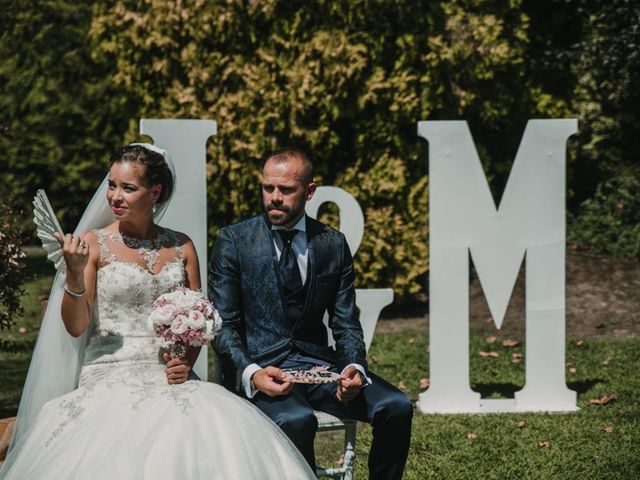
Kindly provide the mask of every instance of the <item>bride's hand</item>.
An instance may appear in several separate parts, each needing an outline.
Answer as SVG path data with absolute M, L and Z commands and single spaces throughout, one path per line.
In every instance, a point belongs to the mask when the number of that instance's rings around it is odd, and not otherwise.
M 163 359 L 167 362 L 165 371 L 167 378 L 168 384 L 180 384 L 185 382 L 189 379 L 189 375 L 191 370 L 191 366 L 186 359 L 182 359 L 177 357 L 172 357 L 167 353 L 163 353 Z
M 83 278 L 84 270 L 88 262 L 89 256 L 89 246 L 82 236 L 74 236 L 68 233 L 63 239 L 58 233 L 54 233 L 56 238 L 60 244 L 63 250 L 63 254 L 67 269 L 67 276 L 72 278 L 78 280 Z

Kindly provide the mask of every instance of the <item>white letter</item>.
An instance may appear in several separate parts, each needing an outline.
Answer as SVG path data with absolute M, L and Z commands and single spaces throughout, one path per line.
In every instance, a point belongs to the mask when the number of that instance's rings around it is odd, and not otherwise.
M 173 159 L 176 171 L 176 182 L 174 194 L 161 223 L 175 230 L 183 232 L 191 238 L 198 253 L 201 278 L 201 283 L 206 292 L 207 278 L 207 233 L 206 202 L 206 140 L 217 132 L 216 121 L 206 120 L 141 119 L 140 124 L 140 132 L 151 137 L 155 145 L 168 151 Z M 193 370 L 203 380 L 207 380 L 207 349 L 202 349 Z
M 323 203 L 332 202 L 339 207 L 340 230 L 345 236 L 351 252 L 354 257 L 364 235 L 364 217 L 360 205 L 354 197 L 343 189 L 333 186 L 319 186 L 314 196 L 306 205 L 306 214 L 315 219 L 319 208 Z M 360 312 L 360 321 L 362 326 L 366 349 L 370 346 L 381 310 L 393 301 L 393 289 L 356 289 L 356 303 Z M 328 328 L 330 344 L 334 344 L 332 333 Z M 328 324 L 328 317 L 325 313 L 324 324 Z
M 565 142 L 577 129 L 577 120 L 532 120 L 527 125 L 499 209 L 495 205 L 466 122 L 460 121 L 438 121 L 418 122 L 418 134 L 429 141 L 430 289 L 430 388 L 420 395 L 419 406 L 422 412 L 537 411 L 576 411 L 576 393 L 566 388 L 564 371 L 565 333 L 564 261 L 565 254 Z M 501 327 L 507 305 L 525 252 L 526 258 L 526 386 L 513 400 L 481 400 L 479 394 L 471 390 L 469 383 L 469 255 L 471 255 L 497 328 Z

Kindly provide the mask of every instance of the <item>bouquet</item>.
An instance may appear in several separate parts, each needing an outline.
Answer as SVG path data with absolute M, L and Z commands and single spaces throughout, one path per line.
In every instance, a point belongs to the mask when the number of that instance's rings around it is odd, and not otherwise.
M 221 319 L 217 311 L 203 293 L 182 287 L 174 291 L 163 295 L 154 301 L 152 310 L 149 319 L 157 335 L 164 339 L 163 347 L 168 349 L 171 355 L 180 358 L 185 358 L 187 346 L 203 346 L 212 340 L 221 327 Z

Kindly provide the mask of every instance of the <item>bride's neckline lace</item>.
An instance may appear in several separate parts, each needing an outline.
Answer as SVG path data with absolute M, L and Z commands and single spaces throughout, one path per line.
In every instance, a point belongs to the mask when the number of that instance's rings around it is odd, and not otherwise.
M 134 261 L 119 260 L 115 259 L 99 269 L 101 271 L 111 266 L 115 266 L 116 267 L 124 265 L 125 266 L 129 266 L 138 270 L 143 273 L 150 275 L 154 277 L 161 275 L 166 269 L 174 265 L 180 266 L 183 265 L 181 258 L 178 257 L 174 259 L 165 263 L 157 272 L 149 270 L 138 263 Z
M 152 238 L 148 239 L 139 239 L 120 232 L 113 232 L 101 229 L 96 232 L 100 240 L 99 245 L 101 257 L 104 258 L 107 263 L 122 262 L 116 255 L 109 251 L 108 247 L 103 240 L 107 239 L 114 242 L 120 242 L 127 247 L 138 251 L 138 254 L 145 264 L 148 272 L 155 273 L 159 255 L 161 249 L 166 247 L 171 243 L 175 244 L 181 257 L 181 248 L 177 246 L 177 237 L 176 233 L 169 229 L 164 228 L 159 234 Z M 123 262 L 124 263 L 138 264 L 136 262 Z M 144 267 L 137 265 L 141 268 Z

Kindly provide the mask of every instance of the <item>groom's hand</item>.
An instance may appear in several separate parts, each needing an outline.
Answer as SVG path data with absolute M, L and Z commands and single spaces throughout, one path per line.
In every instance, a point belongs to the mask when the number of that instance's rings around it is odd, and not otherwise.
M 358 395 L 363 385 L 362 378 L 356 367 L 350 366 L 341 374 L 336 393 L 336 398 L 342 402 L 348 402 L 354 399 Z
M 253 374 L 252 379 L 255 388 L 271 397 L 286 395 L 290 392 L 294 385 L 293 383 L 284 381 L 285 375 L 281 369 L 271 366 L 257 371 Z

